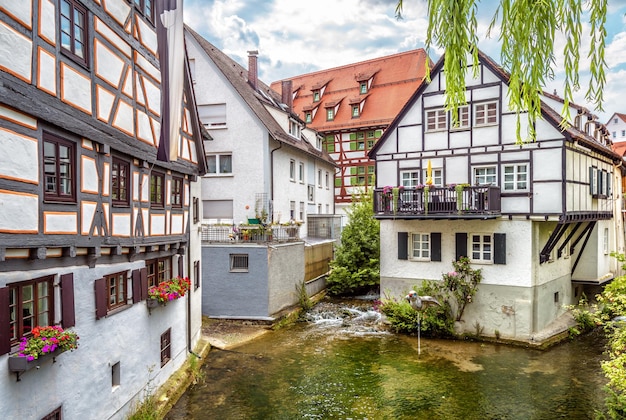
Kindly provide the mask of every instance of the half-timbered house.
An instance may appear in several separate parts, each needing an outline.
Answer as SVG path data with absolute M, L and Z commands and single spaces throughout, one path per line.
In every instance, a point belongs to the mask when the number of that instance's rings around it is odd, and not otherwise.
M 270 85 L 274 90 L 293 97 L 293 110 L 306 124 L 323 136 L 323 147 L 339 166 L 334 178 L 334 190 L 337 212 L 345 215 L 354 194 L 374 186 L 374 162 L 368 157 L 368 153 L 414 92 L 422 83 L 427 65 L 430 61 L 424 49 L 416 49 L 301 75 L 274 82 Z
M 165 382 L 184 362 L 200 338 L 200 215 L 198 177 L 206 171 L 202 140 L 182 39 L 182 0 L 168 3 L 176 7 L 164 11 L 165 2 L 149 0 L 28 0 L 0 2 L 0 394 L 0 412 L 4 418 L 125 418 L 134 403 Z M 21 340 L 32 338 L 34 328 L 56 325 L 79 335 L 78 349 L 18 364 Z M 192 285 L 186 296 L 155 308 L 149 308 L 148 287 L 177 276 L 190 277 Z
M 617 275 L 618 265 L 610 251 L 624 252 L 621 211 L 622 158 L 611 150 L 611 142 L 605 127 L 584 108 L 570 104 L 572 120 L 561 129 L 563 101 L 555 95 L 543 94 L 541 106 L 542 118 L 536 122 L 537 141 L 520 145 L 516 132 L 517 116 L 508 106 L 508 74 L 485 54 L 479 53 L 478 78 L 473 78 L 469 68 L 466 79 L 466 104 L 459 107 L 456 120 L 444 106 L 445 82 L 442 59 L 432 68 L 432 83 L 421 85 L 369 155 L 376 160 L 375 212 L 381 226 L 381 290 L 399 298 L 423 280 L 442 280 L 442 274 L 453 271 L 452 262 L 463 256 L 469 258 L 473 267 L 482 269 L 483 278 L 476 297 L 465 310 L 460 331 L 475 333 L 478 325 L 483 334 L 530 341 L 566 312 L 566 305 L 577 303 L 585 292 L 592 298 L 594 290 Z M 520 122 L 524 134 L 526 119 L 523 114 Z

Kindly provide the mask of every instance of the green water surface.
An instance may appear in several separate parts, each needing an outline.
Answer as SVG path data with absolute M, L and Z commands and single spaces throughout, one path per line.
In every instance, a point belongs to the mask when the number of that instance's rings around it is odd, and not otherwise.
M 392 334 L 360 333 L 311 325 L 298 325 L 267 334 L 260 339 L 231 351 L 212 350 L 204 364 L 205 382 L 189 389 L 168 415 L 168 419 L 591 419 L 603 408 L 605 378 L 600 368 L 604 348 L 601 337 L 594 333 L 545 351 L 510 346 L 463 341 L 421 339 L 419 355 L 417 338 Z

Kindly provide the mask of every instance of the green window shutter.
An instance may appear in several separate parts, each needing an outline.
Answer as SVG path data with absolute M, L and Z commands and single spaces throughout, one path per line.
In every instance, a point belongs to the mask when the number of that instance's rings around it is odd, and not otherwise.
M 350 144 L 350 150 L 353 151 L 358 149 L 357 142 L 355 141 L 351 141 Z
M 350 185 L 352 186 L 356 186 L 358 182 L 358 181 L 356 176 L 352 176 L 351 178 L 350 176 Z
M 327 151 L 331 153 L 334 152 L 335 152 L 335 147 L 334 143 L 332 143 L 328 144 L 328 146 Z
M 357 168 L 356 166 L 352 166 L 351 168 L 350 166 L 350 174 L 353 175 L 357 174 Z
M 380 138 L 382 135 L 382 130 L 376 130 L 375 135 L 376 138 Z
M 341 187 L 341 178 L 335 178 L 335 187 Z
M 350 140 L 356 140 L 356 133 L 350 133 Z

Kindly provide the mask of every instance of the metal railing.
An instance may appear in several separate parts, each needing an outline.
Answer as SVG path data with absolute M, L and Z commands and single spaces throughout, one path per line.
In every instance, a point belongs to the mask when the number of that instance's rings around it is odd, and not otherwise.
M 404 188 L 398 188 L 395 195 L 392 189 L 386 188 L 382 189 L 378 188 L 374 190 L 374 213 L 378 215 L 409 216 L 444 215 L 498 214 L 501 210 L 500 188 L 496 186 L 464 186 L 460 188 L 452 187 Z
M 203 224 L 201 236 L 203 242 L 216 243 L 256 243 L 279 242 L 291 242 L 300 240 L 300 227 L 296 225 L 273 225 L 269 226 L 255 225 L 213 225 Z

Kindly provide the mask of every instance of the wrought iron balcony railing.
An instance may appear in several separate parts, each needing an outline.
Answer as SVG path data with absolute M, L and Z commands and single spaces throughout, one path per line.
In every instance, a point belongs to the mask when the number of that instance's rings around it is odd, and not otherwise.
M 378 188 L 374 190 L 374 212 L 377 218 L 395 217 L 410 218 L 451 217 L 468 217 L 500 214 L 501 208 L 500 188 L 496 186 L 485 186 L 430 187 L 418 188 Z

